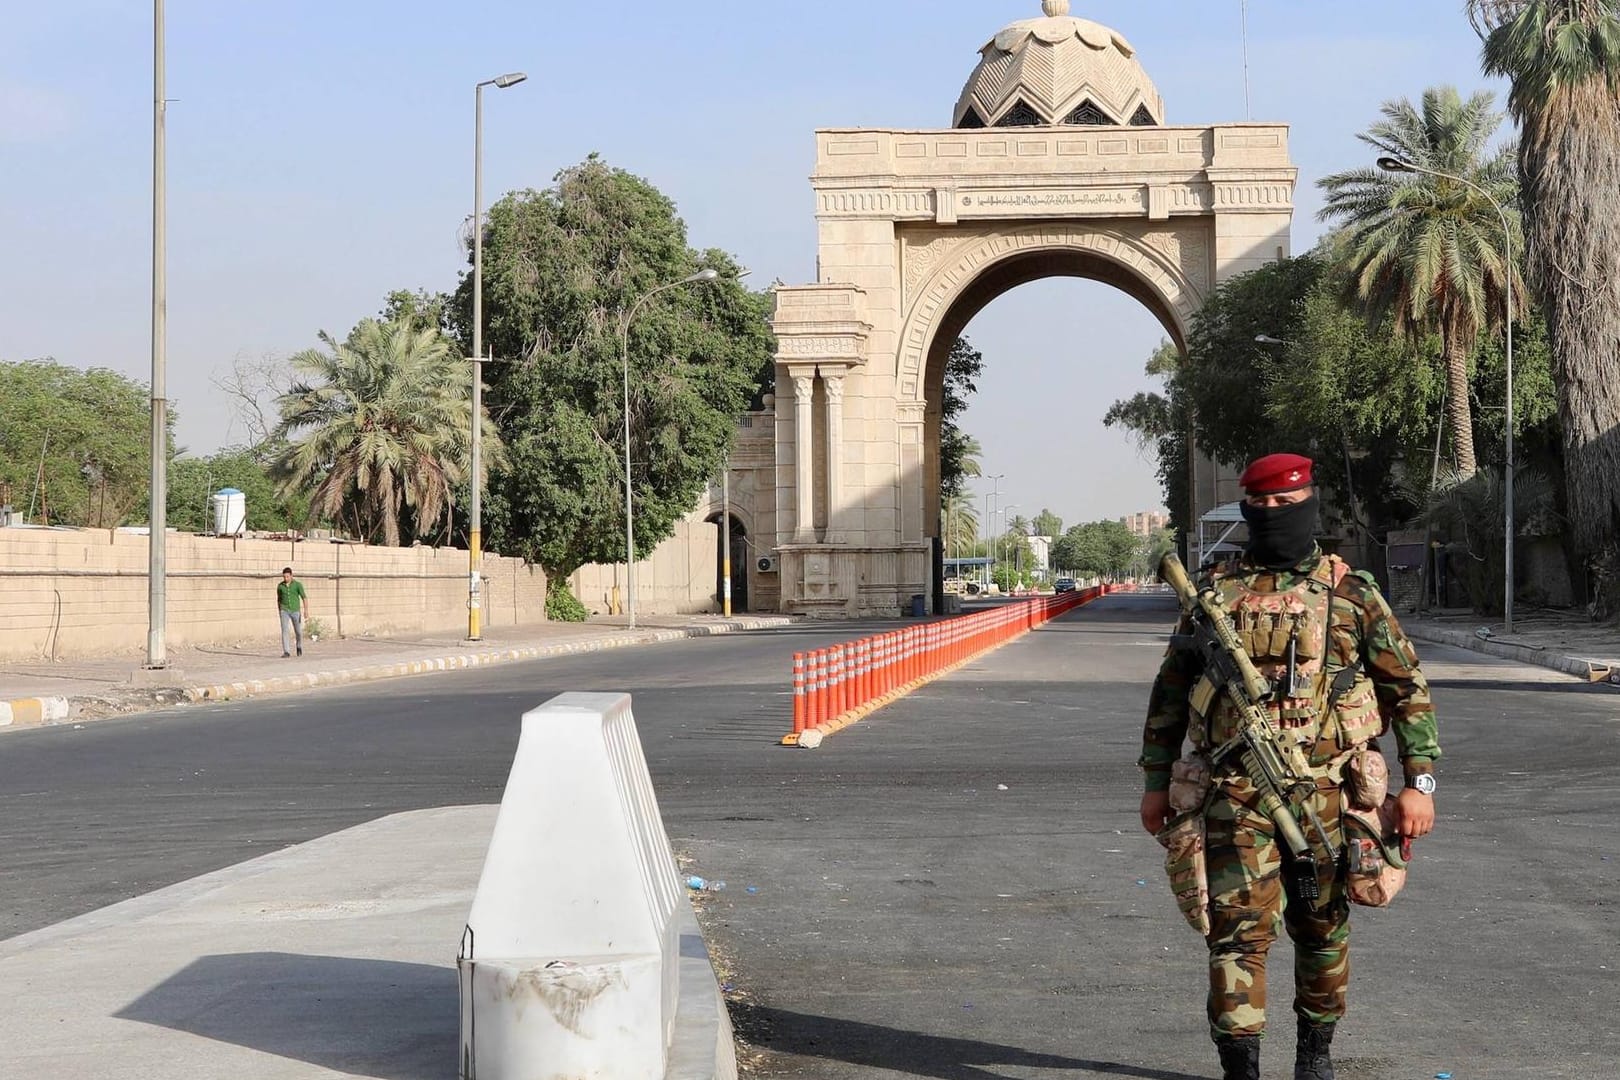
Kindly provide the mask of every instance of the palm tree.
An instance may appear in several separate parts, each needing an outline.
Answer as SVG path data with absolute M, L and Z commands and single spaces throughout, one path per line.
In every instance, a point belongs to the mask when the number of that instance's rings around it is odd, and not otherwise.
M 1614 563 L 1620 516 L 1620 295 L 1615 283 L 1620 279 L 1620 15 L 1614 0 L 1472 0 L 1469 11 L 1484 39 L 1484 71 L 1511 79 L 1508 108 L 1520 126 L 1519 169 L 1523 190 L 1528 269 L 1551 331 L 1564 441 L 1568 505 L 1577 547 Z M 1610 609 L 1620 597 L 1598 597 L 1599 610 Z
M 960 557 L 973 549 L 978 540 L 979 514 L 972 496 L 958 494 L 945 496 L 942 501 L 942 513 L 945 523 L 945 548 L 947 557 Z
M 1364 167 L 1331 175 L 1318 182 L 1328 197 L 1320 218 L 1344 224 L 1343 252 L 1352 292 L 1372 321 L 1391 317 L 1397 330 L 1415 337 L 1440 334 L 1447 385 L 1447 413 L 1457 471 L 1466 477 L 1476 470 L 1467 364 L 1481 334 L 1505 322 L 1507 285 L 1511 277 L 1516 305 L 1523 292 L 1517 267 L 1506 260 L 1500 218 L 1492 202 L 1465 184 L 1425 174 L 1394 174 Z M 1453 87 L 1426 90 L 1419 111 L 1406 99 L 1388 102 L 1381 108 L 1385 118 L 1358 137 L 1380 153 L 1469 180 L 1510 208 L 1516 193 L 1509 150 L 1490 151 L 1487 144 L 1503 120 L 1487 91 L 1463 100 Z
M 278 400 L 281 418 L 276 434 L 289 442 L 271 467 L 281 492 L 309 491 L 311 520 L 321 517 L 351 521 L 361 535 L 397 547 L 407 511 L 417 537 L 431 535 L 451 511 L 454 487 L 468 480 L 471 365 L 436 328 L 417 328 L 408 318 L 382 322 L 366 318 L 340 343 L 323 331 L 320 336 L 328 351 L 313 349 L 297 353 L 289 362 L 300 379 Z M 497 465 L 502 453 L 496 430 L 486 415 L 483 419 L 484 464 Z
M 975 437 L 963 435 L 960 442 L 960 475 L 965 478 L 982 478 L 982 467 L 981 458 L 983 451 L 980 443 Z

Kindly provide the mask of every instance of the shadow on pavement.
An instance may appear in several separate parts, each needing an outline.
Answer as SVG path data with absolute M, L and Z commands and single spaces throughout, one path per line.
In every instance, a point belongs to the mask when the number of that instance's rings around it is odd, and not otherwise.
M 387 1080 L 440 1080 L 454 1072 L 459 1038 L 457 974 L 452 968 L 392 961 L 265 952 L 200 957 L 114 1015 L 119 1018 L 172 1029 L 343 1072 Z
M 1004 1074 L 993 1069 L 1009 1068 L 1067 1070 L 1083 1076 L 1130 1077 L 1142 1080 L 1205 1080 L 1203 1076 L 1132 1065 L 1047 1054 L 977 1040 L 943 1037 L 835 1018 L 808 1015 L 736 1001 L 729 1003 L 736 1032 L 757 1047 L 773 1052 L 840 1061 L 855 1065 L 940 1080 L 994 1080 Z

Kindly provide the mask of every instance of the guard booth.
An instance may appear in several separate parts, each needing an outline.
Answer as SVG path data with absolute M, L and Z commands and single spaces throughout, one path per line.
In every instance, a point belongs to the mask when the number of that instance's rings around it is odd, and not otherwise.
M 1241 502 L 1230 502 L 1213 507 L 1201 516 L 1189 541 L 1190 554 L 1195 560 L 1191 569 L 1195 570 L 1241 553 L 1244 545 L 1233 541 L 1233 536 L 1239 529 L 1243 530 L 1240 539 L 1247 539 L 1247 532 L 1241 510 Z

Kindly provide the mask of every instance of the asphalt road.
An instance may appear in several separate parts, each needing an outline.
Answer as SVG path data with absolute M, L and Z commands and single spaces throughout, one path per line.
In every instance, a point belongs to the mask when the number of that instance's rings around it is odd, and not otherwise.
M 792 651 L 842 641 L 848 629 L 795 628 L 685 641 L 206 706 L 183 707 L 126 718 L 0 734 L 0 940 L 271 851 L 398 811 L 436 806 L 499 802 L 524 711 L 563 691 L 630 691 L 673 834 L 687 816 L 728 815 L 739 771 L 793 774 L 805 761 L 772 744 L 791 728 L 790 661 Z
M 788 654 L 835 639 L 831 631 L 770 632 L 423 678 L 0 736 L 0 933 L 7 936 L 398 809 L 497 800 L 523 710 L 558 691 L 630 689 L 671 838 L 730 888 L 702 899 L 710 941 L 722 958 L 750 1070 L 758 1076 L 840 1079 L 1130 1076 L 1174 1080 L 1215 1075 L 1202 1020 L 1202 944 L 1179 921 L 1158 870 L 1159 849 L 1136 825 L 1139 720 L 1171 612 L 1165 598 L 1117 596 L 1085 608 L 842 732 L 816 751 L 780 749 Z M 1620 1048 L 1620 931 L 1614 920 L 1620 881 L 1620 700 L 1612 692 L 1469 654 L 1430 649 L 1445 746 L 1438 832 L 1421 845 L 1412 883 L 1392 911 L 1357 911 L 1352 1009 L 1335 1046 L 1345 1080 L 1613 1077 Z M 1274 981 L 1273 1017 L 1289 1030 L 1287 974 Z M 1289 1038 L 1268 1043 L 1267 1076 L 1285 1072 Z M 1286 943 L 1273 956 L 1274 971 L 1288 971 Z
M 1203 1019 L 1205 949 L 1180 920 L 1160 873 L 1161 850 L 1138 826 L 1140 722 L 1172 614 L 1166 599 L 1115 595 L 1029 636 L 827 741 L 788 789 L 757 791 L 756 823 L 709 823 L 689 842 L 703 872 L 732 886 L 705 904 L 710 940 L 726 954 L 737 990 L 733 1010 L 756 1075 L 841 1080 L 1117 1077 L 1180 1080 L 1218 1075 Z M 1410 886 L 1389 911 L 1356 911 L 1351 1009 L 1334 1048 L 1343 1080 L 1583 1078 L 1620 1076 L 1620 925 L 1620 698 L 1611 690 L 1453 650 L 1425 649 L 1443 719 L 1439 831 L 1420 844 Z M 1292 1065 L 1291 947 L 1274 950 L 1272 1016 L 1279 1036 L 1266 1044 L 1265 1076 L 1286 1076 Z

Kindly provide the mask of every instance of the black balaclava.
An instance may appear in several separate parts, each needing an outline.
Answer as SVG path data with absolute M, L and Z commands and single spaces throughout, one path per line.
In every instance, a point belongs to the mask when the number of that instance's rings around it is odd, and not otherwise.
M 1246 553 L 1248 560 L 1256 565 L 1271 569 L 1282 569 L 1292 567 L 1304 561 L 1314 550 L 1318 519 L 1318 498 L 1314 494 L 1300 502 L 1272 507 L 1254 506 L 1245 501 L 1241 504 L 1241 513 L 1249 528 L 1249 539 Z

